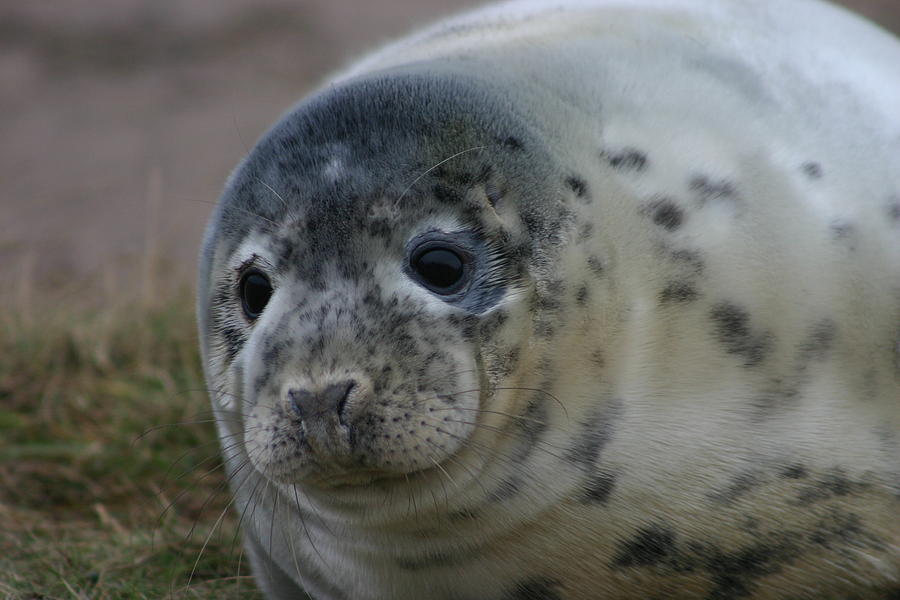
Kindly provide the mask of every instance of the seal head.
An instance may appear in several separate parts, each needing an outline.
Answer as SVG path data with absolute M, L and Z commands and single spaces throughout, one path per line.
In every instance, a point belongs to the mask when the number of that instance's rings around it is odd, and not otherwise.
M 527 128 L 511 114 L 501 121 L 489 90 L 455 74 L 435 77 L 433 69 L 427 77 L 411 72 L 387 74 L 352 82 L 315 98 L 293 111 L 262 140 L 231 180 L 207 237 L 205 273 L 212 279 L 210 309 L 202 309 L 211 340 L 206 350 L 213 379 L 232 378 L 241 382 L 236 393 L 216 397 L 222 408 L 243 412 L 246 452 L 255 469 L 276 481 L 327 486 L 361 483 L 435 469 L 458 452 L 475 428 L 483 390 L 512 369 L 520 340 L 505 342 L 491 334 L 505 319 L 505 301 L 531 284 L 534 258 L 549 253 L 570 219 L 562 201 L 548 203 L 547 174 L 553 167 Z

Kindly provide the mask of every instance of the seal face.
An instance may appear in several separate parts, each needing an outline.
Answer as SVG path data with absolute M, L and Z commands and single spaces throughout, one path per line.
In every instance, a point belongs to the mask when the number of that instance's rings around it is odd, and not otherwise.
M 464 16 L 374 54 L 293 109 L 262 139 L 231 177 L 207 231 L 201 262 L 198 307 L 201 347 L 228 473 L 257 582 L 269 598 L 516 600 L 671 598 L 887 598 L 900 592 L 900 214 L 900 86 L 898 41 L 847 14 L 817 2 L 635 1 L 628 5 L 599 0 L 553 5 L 517 1 Z

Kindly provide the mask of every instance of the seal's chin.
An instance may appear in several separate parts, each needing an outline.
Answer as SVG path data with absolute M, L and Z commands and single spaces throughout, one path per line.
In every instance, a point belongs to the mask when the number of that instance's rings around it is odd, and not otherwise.
M 398 472 L 360 466 L 356 467 L 339 467 L 332 463 L 328 466 L 310 465 L 295 469 L 273 468 L 268 465 L 253 464 L 257 471 L 274 483 L 285 485 L 300 485 L 307 489 L 315 488 L 325 492 L 351 492 L 369 488 L 385 489 L 397 485 L 408 484 L 412 478 L 419 478 L 426 475 L 429 471 L 436 471 L 440 469 L 439 463 L 430 467 L 409 472 Z

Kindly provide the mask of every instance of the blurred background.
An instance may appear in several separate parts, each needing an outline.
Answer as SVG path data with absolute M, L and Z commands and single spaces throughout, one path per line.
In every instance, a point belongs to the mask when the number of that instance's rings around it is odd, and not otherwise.
M 165 278 L 191 276 L 203 224 L 229 171 L 272 121 L 331 72 L 362 52 L 421 23 L 475 4 L 472 0 L 140 0 L 68 0 L 64 2 L 2 0 L 0 8 L 0 177 L 4 184 L 0 196 L 0 275 L 9 294 L 11 281 L 44 287 L 89 278 L 109 291 L 135 285 L 133 259 L 153 251 L 170 261 Z M 843 3 L 896 31 L 900 28 L 900 0 L 847 0 Z M 29 289 L 16 285 L 19 301 L 28 301 Z
M 0 313 L 0 598 L 30 600 L 64 598 L 255 598 L 237 538 L 237 517 L 230 512 L 198 360 L 192 301 L 194 269 L 204 224 L 228 173 L 268 126 L 330 73 L 368 49 L 425 22 L 478 3 L 468 0 L 107 0 L 0 0 L 0 298 L 6 310 Z M 900 32 L 900 0 L 844 0 L 846 4 L 892 30 Z

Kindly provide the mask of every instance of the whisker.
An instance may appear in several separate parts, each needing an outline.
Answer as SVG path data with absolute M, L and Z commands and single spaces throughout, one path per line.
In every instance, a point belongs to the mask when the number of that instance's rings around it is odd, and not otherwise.
M 300 503 L 296 484 L 291 485 L 294 495 L 294 497 L 301 523 L 308 541 L 313 550 L 317 555 L 322 563 L 324 565 L 335 574 L 337 574 L 332 565 L 325 560 L 313 541 L 307 525 L 302 515 L 302 509 Z
M 471 147 L 456 153 L 437 163 L 423 172 L 412 181 L 398 198 L 396 202 L 399 204 L 416 183 L 429 173 L 435 169 L 451 160 L 469 152 L 486 148 L 488 147 L 483 145 L 481 146 Z
M 510 431 L 484 424 L 474 422 L 446 419 L 446 422 L 451 422 L 469 425 L 492 431 L 504 436 L 515 435 L 515 432 Z M 565 451 L 567 449 L 545 441 L 536 440 L 533 442 L 537 445 L 543 445 L 556 450 Z M 563 458 L 548 451 L 548 454 L 560 460 L 564 460 Z
M 461 410 L 473 412 L 492 414 L 508 417 L 513 419 L 535 423 L 541 425 L 548 425 L 547 421 L 530 417 L 526 417 L 521 415 L 516 415 L 507 412 L 483 409 L 462 407 L 454 406 L 455 407 L 436 408 L 432 409 L 428 412 L 437 412 Z

